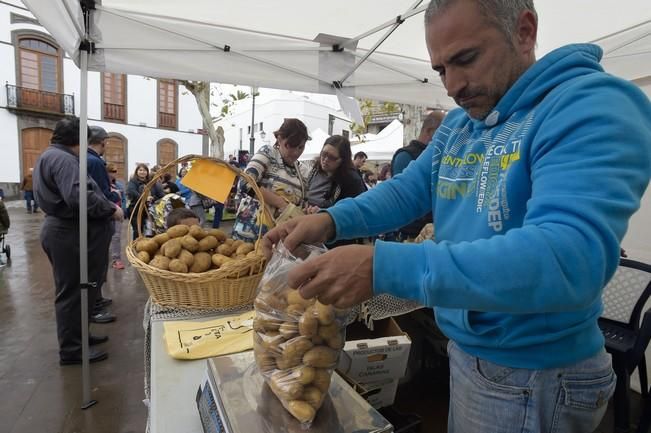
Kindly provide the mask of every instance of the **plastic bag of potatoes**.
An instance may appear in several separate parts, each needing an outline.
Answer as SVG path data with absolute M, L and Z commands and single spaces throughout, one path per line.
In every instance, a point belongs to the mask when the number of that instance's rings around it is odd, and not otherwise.
M 175 225 L 166 231 L 151 238 L 142 238 L 136 241 L 135 246 L 137 256 L 141 261 L 159 269 L 182 273 L 199 273 L 219 268 L 232 261 L 257 254 L 253 244 L 228 238 L 224 232 L 218 229 L 211 229 L 205 230 L 199 226 Z
M 287 286 L 287 272 L 298 263 L 314 255 L 322 254 L 326 249 L 312 246 L 302 246 L 293 256 L 281 243 L 274 252 L 263 277 L 254 304 L 256 315 L 254 322 L 254 351 L 256 364 L 270 388 L 287 410 L 306 427 L 312 423 L 328 392 L 331 376 L 345 341 L 345 321 L 349 311 L 336 309 L 329 305 L 324 305 L 315 299 L 304 299 L 296 289 Z

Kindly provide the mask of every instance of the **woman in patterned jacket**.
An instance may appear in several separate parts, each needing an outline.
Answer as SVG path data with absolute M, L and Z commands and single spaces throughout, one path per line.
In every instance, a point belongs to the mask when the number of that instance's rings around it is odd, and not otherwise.
M 273 146 L 262 146 L 250 160 L 244 170 L 255 179 L 262 192 L 263 197 L 271 216 L 276 218 L 291 204 L 301 208 L 303 204 L 307 187 L 301 171 L 298 159 L 304 151 L 306 142 L 310 138 L 304 123 L 294 118 L 287 118 L 274 134 L 276 141 Z M 260 216 L 260 204 L 253 194 L 252 190 L 245 181 L 241 180 L 238 187 L 238 197 L 240 201 L 233 230 L 233 238 L 253 243 L 257 239 L 259 230 L 262 229 L 262 235 L 267 232 L 268 227 Z

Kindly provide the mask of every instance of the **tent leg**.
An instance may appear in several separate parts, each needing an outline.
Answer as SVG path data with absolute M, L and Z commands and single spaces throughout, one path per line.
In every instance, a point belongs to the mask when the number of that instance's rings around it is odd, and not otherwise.
M 88 307 L 88 289 L 90 285 L 88 281 L 87 253 L 88 249 L 87 227 L 87 122 L 88 78 L 88 51 L 80 50 L 81 70 L 80 109 L 80 132 L 79 141 L 80 145 L 79 156 L 79 210 L 80 270 L 81 307 L 82 351 L 82 374 L 83 400 L 81 408 L 85 410 L 98 402 L 91 399 L 91 390 L 89 356 L 89 330 Z

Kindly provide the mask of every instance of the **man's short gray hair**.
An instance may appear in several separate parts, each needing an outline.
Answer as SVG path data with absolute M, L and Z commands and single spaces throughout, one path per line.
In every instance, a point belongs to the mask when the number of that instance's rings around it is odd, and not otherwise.
M 515 33 L 518 19 L 522 11 L 529 10 L 533 13 L 537 21 L 537 14 L 532 0 L 474 0 L 479 6 L 482 14 L 488 19 L 495 24 L 498 29 L 509 38 Z M 425 25 L 427 26 L 433 17 L 449 5 L 458 0 L 431 0 L 425 12 Z

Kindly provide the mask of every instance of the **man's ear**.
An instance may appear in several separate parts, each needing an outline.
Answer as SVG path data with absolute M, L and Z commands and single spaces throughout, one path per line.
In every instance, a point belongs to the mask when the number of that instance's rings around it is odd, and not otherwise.
M 516 29 L 515 41 L 520 51 L 524 54 L 532 53 L 535 49 L 537 38 L 537 19 L 533 12 L 529 10 L 525 10 L 519 16 Z

